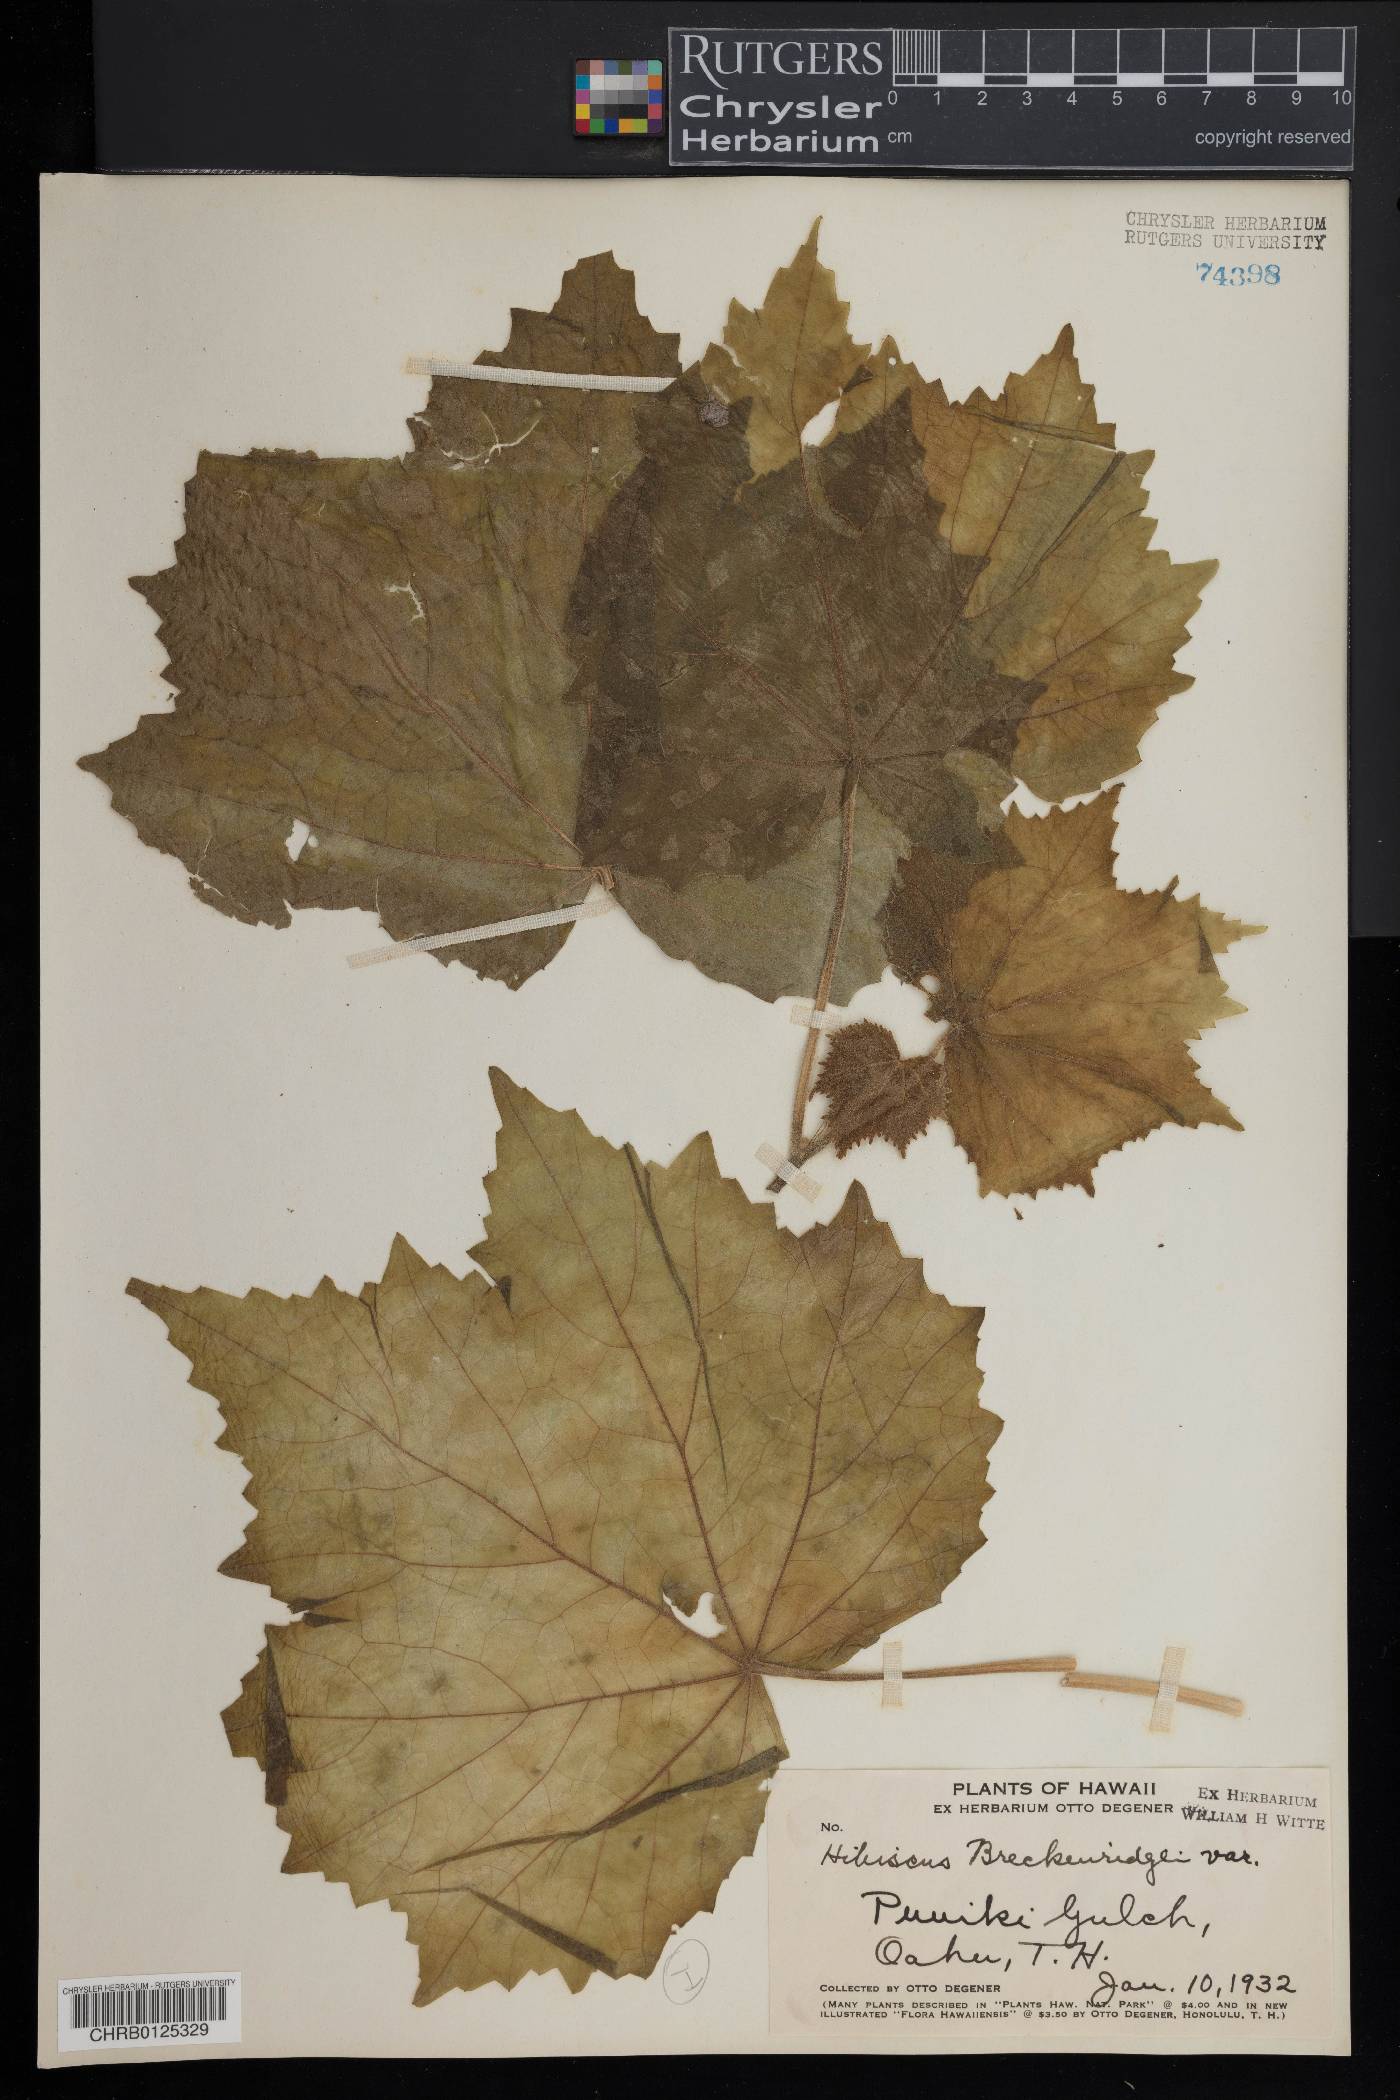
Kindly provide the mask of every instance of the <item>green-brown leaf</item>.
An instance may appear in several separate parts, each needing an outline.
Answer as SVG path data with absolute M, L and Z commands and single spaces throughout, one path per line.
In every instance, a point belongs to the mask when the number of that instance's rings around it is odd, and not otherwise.
M 937 1598 L 981 1541 L 987 1450 L 1000 1425 L 978 1405 L 977 1314 L 935 1297 L 854 1189 L 834 1222 L 795 1238 L 719 1172 L 701 1137 L 668 1168 L 648 1168 L 496 1075 L 502 1124 L 480 1272 L 457 1278 L 396 1241 L 384 1278 L 352 1298 L 325 1280 L 308 1299 L 131 1286 L 191 1360 L 193 1382 L 217 1396 L 258 1512 L 227 1572 L 267 1586 L 302 1617 L 268 1629 L 268 1645 L 225 1718 L 234 1751 L 257 1758 L 289 1842 L 286 1871 L 317 1871 L 404 1912 L 421 1961 L 420 1999 L 553 1967 L 576 1989 L 594 1974 L 649 1973 L 675 1924 L 712 1905 L 726 1873 L 753 1845 L 764 1811 L 763 1782 L 786 1754 L 762 1672 L 834 1667 Z M 707 1593 L 725 1630 L 710 1639 L 679 1621 Z
M 968 641 L 959 616 L 978 566 L 951 552 L 940 533 L 905 399 L 857 430 L 752 479 L 742 404 L 716 426 L 707 389 L 691 372 L 642 413 L 643 462 L 593 541 L 575 592 L 574 617 L 591 728 L 580 832 L 591 858 L 618 870 L 620 897 L 640 926 L 671 952 L 696 957 L 696 920 L 712 919 L 730 958 L 724 973 L 766 998 L 815 986 L 841 879 L 843 806 L 849 799 L 855 900 L 845 907 L 856 939 L 838 958 L 833 997 L 845 998 L 879 969 L 876 920 L 899 856 L 927 834 L 969 859 L 985 853 L 984 828 L 1001 817 L 983 777 L 1009 755 L 1034 687 L 1002 676 Z M 732 927 L 741 918 L 762 927 L 761 949 L 736 943 Z M 792 882 L 793 865 L 817 848 L 810 884 Z
M 635 395 L 438 378 L 413 429 L 417 450 L 401 461 L 321 460 L 310 454 L 201 455 L 173 568 L 134 582 L 157 611 L 177 702 L 83 765 L 98 774 L 146 841 L 182 859 L 198 897 L 243 922 L 286 926 L 293 908 L 361 907 L 403 939 L 580 902 L 592 876 L 573 834 L 587 719 L 568 697 L 575 670 L 561 631 L 581 552 L 610 495 L 635 465 Z M 630 277 L 605 254 L 569 271 L 552 316 L 517 311 L 509 344 L 479 362 L 546 370 L 665 374 L 676 370 L 674 344 L 636 313 Z M 464 951 L 474 967 L 516 985 L 552 957 L 568 929 L 538 930 Z M 312 835 L 294 861 L 286 842 L 297 819 Z
M 983 1193 L 1028 1193 L 1065 1184 L 1092 1190 L 1092 1169 L 1105 1154 L 1167 1124 L 1241 1126 L 1200 1079 L 1187 1047 L 1219 1020 L 1244 1010 L 1227 995 L 1214 957 L 1236 939 L 1256 931 L 1169 891 L 1126 891 L 1115 884 L 1113 840 L 1117 789 L 1071 810 L 1031 819 L 1011 811 L 1004 836 L 1019 863 L 986 875 L 959 897 L 917 853 L 905 866 L 888 914 L 893 952 L 911 982 L 933 977 L 929 1012 L 948 1024 L 941 1051 L 946 1089 L 941 1111 L 978 1169 Z

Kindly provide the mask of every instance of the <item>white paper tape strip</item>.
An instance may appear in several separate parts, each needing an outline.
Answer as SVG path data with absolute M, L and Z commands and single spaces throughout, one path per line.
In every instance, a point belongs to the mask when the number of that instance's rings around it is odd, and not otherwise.
M 801 1000 L 794 1003 L 790 1013 L 791 1023 L 810 1031 L 818 1031 L 837 1024 L 835 1010 L 829 1007 L 817 1008 L 810 1000 Z
M 436 935 L 429 935 L 350 954 L 346 959 L 351 968 L 362 968 L 392 961 L 413 954 L 497 938 L 602 915 L 617 908 L 612 896 L 605 896 L 582 904 Z
M 755 1155 L 758 1160 L 783 1182 L 813 1203 L 820 1193 L 820 1184 L 785 1158 L 770 1144 L 765 1142 L 758 1147 Z
M 1164 1652 L 1156 1697 L 1149 1722 L 1149 1732 L 1158 1733 L 1171 1732 L 1178 1694 L 1184 1669 L 1186 1650 L 1181 1646 L 1168 1646 Z
M 902 1640 L 894 1639 L 884 1643 L 882 1654 L 883 1674 L 881 1696 L 881 1708 L 902 1708 L 902 1661 L 903 1653 Z
M 411 375 L 454 377 L 479 381 L 546 388 L 647 393 L 662 391 L 673 383 L 673 377 L 620 374 L 586 374 L 482 365 L 467 361 L 414 356 L 407 359 L 405 369 Z

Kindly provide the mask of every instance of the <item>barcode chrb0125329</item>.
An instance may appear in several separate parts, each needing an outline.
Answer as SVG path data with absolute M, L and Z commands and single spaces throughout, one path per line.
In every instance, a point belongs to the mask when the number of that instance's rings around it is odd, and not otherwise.
M 58 1987 L 58 2045 L 61 2052 L 239 2043 L 241 2036 L 241 1978 L 238 1974 L 187 1973 L 61 1980 Z

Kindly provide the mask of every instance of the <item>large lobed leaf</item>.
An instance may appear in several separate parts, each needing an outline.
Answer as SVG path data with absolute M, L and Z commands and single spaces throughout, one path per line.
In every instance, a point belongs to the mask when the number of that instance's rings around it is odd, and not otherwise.
M 670 952 L 766 998 L 812 990 L 831 941 L 830 997 L 843 1000 L 889 961 L 885 907 L 902 858 L 933 852 L 960 891 L 1007 858 L 1001 808 L 1016 775 L 1051 799 L 1098 787 L 1136 761 L 1138 740 L 1164 700 L 1188 681 L 1173 666 L 1212 563 L 1176 564 L 1150 544 L 1142 454 L 1121 453 L 1080 373 L 1070 332 L 999 393 L 952 403 L 886 340 L 874 355 L 853 337 L 815 229 L 756 310 L 732 305 L 722 340 L 660 397 L 437 378 L 404 461 L 330 461 L 280 454 L 200 458 L 174 567 L 139 583 L 160 615 L 177 703 L 87 763 L 148 840 L 184 860 L 198 895 L 237 918 L 284 925 L 293 906 L 361 905 L 401 938 L 577 901 L 601 864 L 639 925 Z M 631 276 L 604 254 L 569 271 L 552 314 L 515 311 L 509 343 L 478 363 L 568 373 L 676 376 L 675 344 L 636 312 Z M 514 984 L 547 961 L 566 935 L 556 927 L 457 953 Z M 298 818 L 314 839 L 294 861 L 283 844 Z M 826 442 L 803 443 L 813 416 L 836 409 Z
M 83 765 L 103 778 L 144 839 L 183 860 L 199 897 L 240 920 L 286 926 L 292 908 L 362 907 L 398 939 L 555 908 L 584 898 L 592 875 L 572 836 L 587 719 L 567 695 L 575 672 L 561 631 L 581 551 L 612 493 L 635 466 L 635 395 L 438 378 L 413 429 L 416 451 L 400 461 L 320 460 L 309 454 L 203 455 L 186 492 L 186 529 L 171 569 L 133 581 L 157 612 L 177 703 Z M 570 270 L 551 316 L 516 311 L 507 347 L 477 361 L 535 370 L 664 375 L 676 371 L 675 337 L 659 335 L 636 313 L 631 276 L 604 254 Z M 554 927 L 472 948 L 472 966 L 515 985 L 551 958 L 566 934 Z M 297 819 L 312 835 L 294 861 L 285 844 Z
M 842 999 L 879 970 L 873 919 L 901 854 L 927 828 L 970 861 L 986 853 L 976 768 L 1009 755 L 1032 688 L 1003 676 L 968 641 L 958 616 L 977 569 L 942 539 L 905 404 L 752 481 L 741 408 L 715 427 L 708 390 L 690 373 L 642 414 L 645 460 L 594 539 L 574 594 L 582 693 L 593 716 L 580 819 L 589 856 L 618 868 L 620 897 L 640 926 L 671 952 L 701 961 L 765 996 L 811 988 L 821 967 L 836 887 L 844 804 L 850 799 L 858 893 L 851 919 L 866 935 L 844 947 L 834 996 Z M 787 880 L 792 863 L 817 845 L 820 881 L 804 892 Z M 763 945 L 735 942 L 734 924 L 752 918 Z
M 854 1188 L 834 1222 L 796 1238 L 718 1173 L 708 1139 L 698 1138 L 669 1168 L 650 1168 L 493 1074 L 502 1121 L 480 1272 L 457 1278 L 396 1241 L 383 1279 L 352 1298 L 325 1280 L 308 1299 L 130 1286 L 192 1362 L 191 1381 L 217 1397 L 258 1513 L 226 1571 L 268 1587 L 301 1617 L 277 1627 L 225 1719 L 234 1752 L 257 1758 L 289 1841 L 285 1871 L 317 1871 L 404 1912 L 422 1964 L 419 1999 L 554 1967 L 577 1989 L 593 1974 L 649 1973 L 675 1924 L 712 1905 L 727 1872 L 756 1842 L 768 1776 L 787 1753 L 763 1683 L 763 1669 L 832 1668 L 938 1597 L 980 1542 L 987 1452 L 1000 1424 L 978 1405 L 977 1314 L 935 1297 Z M 682 1622 L 708 1593 L 724 1630 L 711 1639 Z
M 890 1033 L 865 1022 L 835 1034 L 818 1078 L 828 1101 L 826 1137 L 842 1151 L 869 1138 L 887 1137 L 903 1152 L 935 1116 L 943 1115 L 979 1171 L 982 1192 L 1008 1194 L 1074 1184 L 1092 1192 L 1092 1168 L 1105 1154 L 1166 1124 L 1241 1126 L 1201 1081 L 1187 1047 L 1220 1019 L 1243 1010 L 1228 996 L 1214 958 L 1237 939 L 1257 931 L 1167 891 L 1125 892 L 1114 881 L 1115 790 L 1074 808 L 1031 819 L 1011 811 L 1004 832 L 1013 863 L 982 877 L 963 895 L 936 855 L 915 853 L 904 864 L 885 919 L 896 969 L 910 982 L 926 986 L 930 1017 L 947 1025 L 936 1053 L 903 1060 Z
M 915 983 L 976 970 L 962 913 L 1024 915 L 1016 956 L 1075 977 L 1057 915 L 1040 909 L 1026 850 L 1041 834 L 1002 812 L 1017 776 L 1050 799 L 1094 789 L 1136 762 L 1139 737 L 1185 679 L 1173 665 L 1213 563 L 1176 564 L 1152 545 L 1143 476 L 1152 455 L 1121 452 L 1080 371 L 1070 329 L 1026 372 L 957 404 L 885 340 L 874 354 L 854 339 L 814 231 L 756 310 L 732 305 L 722 343 L 655 395 L 436 378 L 406 460 L 334 461 L 282 454 L 201 458 L 174 567 L 140 584 L 160 615 L 177 705 L 89 761 L 145 837 L 182 857 L 198 895 L 239 918 L 285 925 L 292 905 L 371 907 L 395 937 L 429 934 L 578 901 L 601 868 L 638 925 L 670 953 L 766 998 L 814 990 L 840 1004 L 889 965 Z M 1194 1080 L 1184 1044 L 1229 1007 L 1217 979 L 1184 995 L 1157 954 L 1167 925 L 1115 891 L 1105 850 L 1090 915 L 1150 1010 L 1091 997 L 1097 1076 L 1087 1083 L 1083 1051 L 1010 1049 L 989 1004 L 932 1059 L 910 1063 L 873 1023 L 828 1047 L 826 1135 L 841 1149 L 883 1135 L 903 1149 L 943 1112 L 994 1190 L 1089 1183 L 1093 1159 L 1160 1121 L 1234 1121 Z M 630 274 L 602 255 L 569 271 L 551 315 L 516 310 L 508 344 L 478 363 L 568 374 L 678 375 L 674 342 L 637 313 Z M 567 934 L 550 927 L 455 952 L 515 985 L 548 961 Z M 296 818 L 312 835 L 295 861 L 284 843 Z M 835 415 L 824 443 L 803 442 L 824 407 Z
M 1172 668 L 1216 562 L 1176 563 L 1151 544 L 1156 524 L 1144 514 L 1152 452 L 1125 453 L 1116 446 L 1114 427 L 1098 421 L 1093 388 L 1082 379 L 1069 326 L 1025 374 L 1011 374 L 995 399 L 977 388 L 965 403 L 949 402 L 939 381 L 925 382 L 886 340 L 859 390 L 843 400 L 841 421 L 852 427 L 883 404 L 906 393 L 942 531 L 955 551 L 977 563 L 976 580 L 962 611 L 972 637 L 1008 673 L 1038 688 L 1019 728 L 1012 768 L 1040 795 L 1052 801 L 1093 789 L 1138 763 L 1138 743 L 1164 701 L 1193 682 Z

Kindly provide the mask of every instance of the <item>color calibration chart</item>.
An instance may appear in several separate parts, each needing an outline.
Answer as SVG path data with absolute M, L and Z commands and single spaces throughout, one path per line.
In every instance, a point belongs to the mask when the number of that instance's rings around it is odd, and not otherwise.
M 575 75 L 575 133 L 586 136 L 659 135 L 664 129 L 663 62 L 659 59 L 596 59 L 578 60 Z

